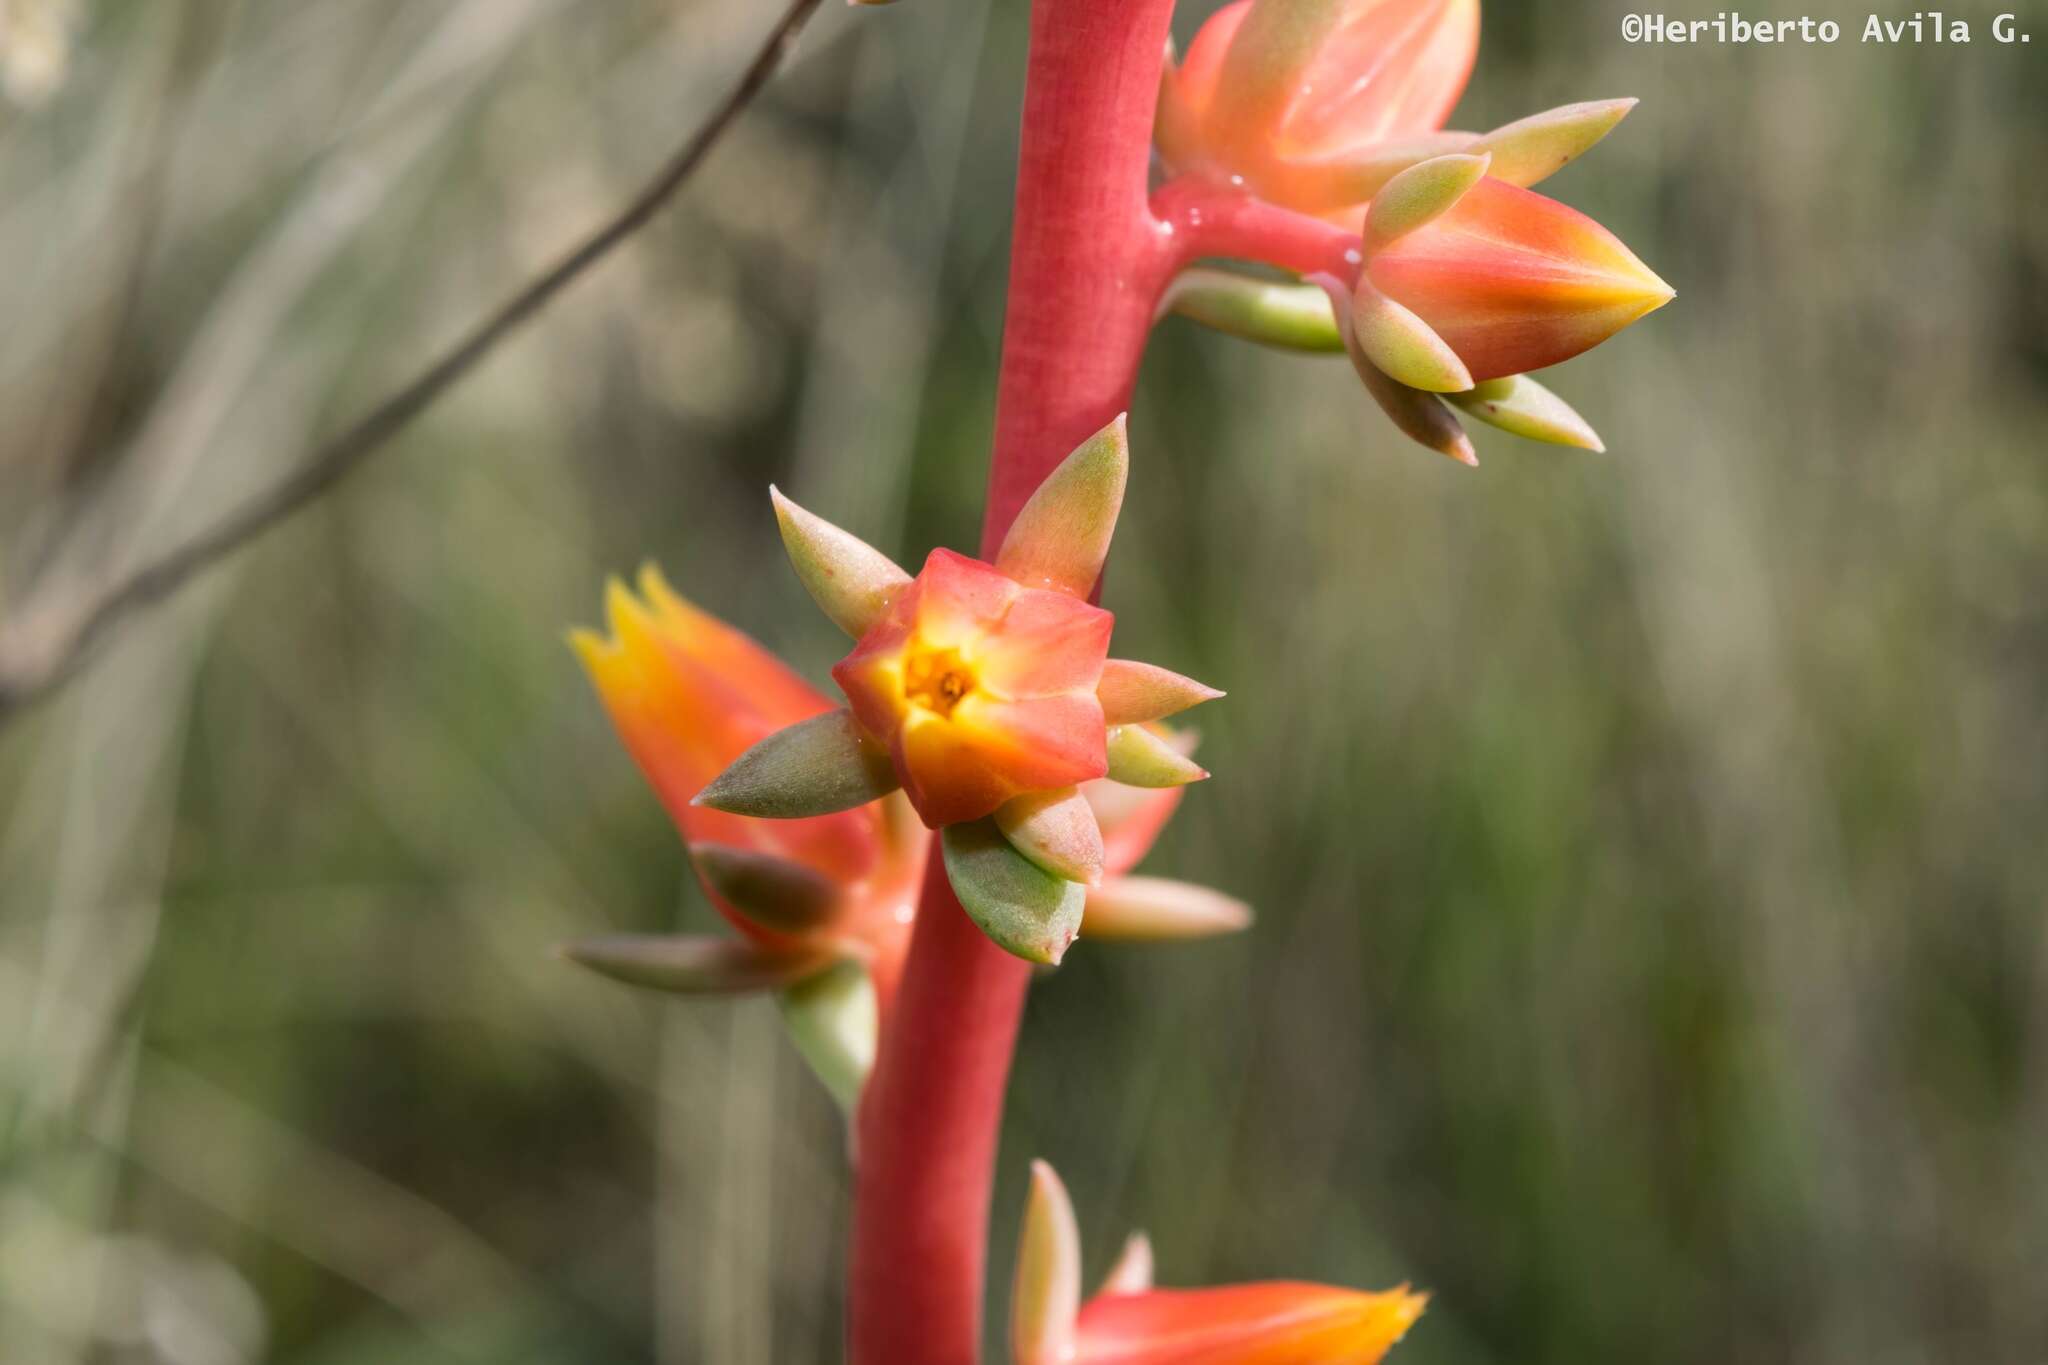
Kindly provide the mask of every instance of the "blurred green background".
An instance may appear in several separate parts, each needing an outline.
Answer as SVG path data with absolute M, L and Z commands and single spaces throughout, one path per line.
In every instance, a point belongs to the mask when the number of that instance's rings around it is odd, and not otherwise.
M 1159 330 L 1132 418 L 1138 464 L 1107 591 L 1122 652 L 1229 688 L 1199 719 L 1215 781 L 1195 791 L 1146 869 L 1212 882 L 1253 900 L 1262 919 L 1241 939 L 1159 949 L 1083 947 L 1031 997 L 1002 1156 L 994 1260 L 1003 1284 L 1027 1157 L 1053 1159 L 1079 1201 L 1094 1276 L 1130 1226 L 1153 1232 L 1167 1284 L 1282 1275 L 1434 1292 L 1402 1362 L 2048 1361 L 2048 176 L 2048 32 L 1962 47 L 1630 48 L 1615 5 L 1494 4 L 1460 127 L 1599 95 L 1646 100 L 1607 144 L 1544 188 L 1611 226 L 1680 291 L 1676 304 L 1548 379 L 1603 431 L 1606 456 L 1532 446 L 1479 427 L 1476 473 L 1405 445 L 1337 361 L 1273 355 L 1172 321 Z M 642 557 L 820 678 L 841 645 L 779 561 L 767 481 L 905 557 L 974 539 L 991 417 L 1025 23 L 1023 0 L 913 0 L 881 12 L 826 8 L 790 67 L 675 207 L 338 493 L 129 627 L 63 694 L 0 730 L 0 1360 L 7 1363 L 832 1362 L 847 1211 L 839 1118 L 781 1038 L 770 1004 L 674 1005 L 574 972 L 548 950 L 579 933 L 711 925 L 676 838 L 560 641 Z M 0 612 L 124 567 L 214 520 L 381 393 L 626 196 L 728 86 L 776 7 L 732 0 L 4 0 L 15 46 L 0 64 Z M 67 66 L 18 37 L 30 9 L 70 24 Z

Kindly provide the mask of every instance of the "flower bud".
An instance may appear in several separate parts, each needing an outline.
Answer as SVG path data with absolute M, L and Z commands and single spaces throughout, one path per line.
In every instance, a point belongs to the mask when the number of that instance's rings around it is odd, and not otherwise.
M 1669 301 L 1675 292 L 1600 224 L 1561 203 L 1491 178 L 1474 185 L 1446 214 L 1372 252 L 1364 275 L 1381 293 L 1418 315 L 1464 362 L 1475 381 L 1523 373 L 1570 359 Z

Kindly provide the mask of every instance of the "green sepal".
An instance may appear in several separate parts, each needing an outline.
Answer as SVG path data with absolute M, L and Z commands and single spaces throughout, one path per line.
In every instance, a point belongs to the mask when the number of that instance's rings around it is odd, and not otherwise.
M 850 533 L 802 508 L 771 485 L 770 494 L 787 554 L 801 582 L 825 614 L 853 638 L 861 638 L 882 618 L 895 594 L 911 582 L 911 576 L 888 557 Z
M 895 791 L 899 784 L 884 748 L 862 732 L 849 711 L 842 709 L 819 715 L 773 733 L 744 752 L 693 799 L 693 804 L 738 815 L 776 819 L 805 818 L 851 809 Z
M 1125 415 L 1121 414 L 1074 449 L 1045 479 L 1023 506 L 1006 534 L 995 561 L 995 568 L 1027 587 L 1059 591 L 1086 598 L 1100 576 L 1118 518 L 1128 478 L 1129 455 Z
M 843 960 L 783 990 L 777 998 L 785 1027 L 799 1053 L 846 1113 L 851 1117 L 875 1060 L 878 1031 L 877 999 L 868 969 L 859 962 Z
M 1015 850 L 990 818 L 944 827 L 940 840 L 949 883 L 962 906 L 994 944 L 1027 961 L 1056 965 L 1080 929 L 1087 888 L 1044 871 Z
M 1191 267 L 1180 272 L 1169 285 L 1160 307 L 1160 316 L 1172 313 L 1212 329 L 1246 340 L 1286 350 L 1315 353 L 1342 353 L 1345 345 L 1327 295 L 1314 285 L 1274 281 L 1209 267 Z
M 1525 374 L 1487 381 L 1466 392 L 1443 395 L 1472 418 L 1528 439 L 1600 452 L 1606 448 L 1595 430 L 1561 398 Z
M 1209 773 L 1167 740 L 1143 725 L 1124 725 L 1110 728 L 1107 737 L 1108 769 L 1106 775 L 1110 780 L 1131 786 L 1155 789 L 1182 786 L 1208 777 Z
M 714 843 L 699 843 L 690 846 L 691 858 L 710 889 L 734 910 L 767 929 L 787 935 L 804 935 L 831 921 L 842 903 L 842 892 L 830 879 L 796 862 L 770 854 Z
M 1494 162 L 1488 174 L 1511 185 L 1531 187 L 1559 170 L 1604 138 L 1639 102 L 1632 98 L 1575 103 L 1546 111 L 1512 122 L 1481 136 L 1470 151 L 1491 153 Z
M 1490 158 L 1482 152 L 1476 155 L 1460 152 L 1424 160 L 1392 177 L 1371 199 L 1364 227 L 1364 239 L 1368 253 L 1424 226 L 1450 210 L 1488 171 Z
M 830 956 L 812 951 L 777 951 L 743 938 L 675 935 L 618 934 L 587 938 L 562 945 L 557 951 L 562 957 L 618 981 L 663 992 L 688 995 L 730 995 L 782 989 L 816 974 L 830 964 Z

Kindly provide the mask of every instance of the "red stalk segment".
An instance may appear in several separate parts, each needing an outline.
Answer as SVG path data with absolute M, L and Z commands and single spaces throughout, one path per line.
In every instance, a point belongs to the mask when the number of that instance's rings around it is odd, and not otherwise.
M 1170 237 L 1149 213 L 1146 195 L 1151 126 L 1173 0 L 1034 0 L 1005 338 L 982 554 L 991 559 L 1023 502 L 1065 454 L 1127 407 L 1158 296 L 1172 267 Z M 972 1365 L 979 1360 L 991 1184 L 1008 1070 L 1031 968 L 991 944 L 961 909 L 934 857 L 894 1013 L 861 1110 L 850 1292 L 849 1347 L 851 1365 Z

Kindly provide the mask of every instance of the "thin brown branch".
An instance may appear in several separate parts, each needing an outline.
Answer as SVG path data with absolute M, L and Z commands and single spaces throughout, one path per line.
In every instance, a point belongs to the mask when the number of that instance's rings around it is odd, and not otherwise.
M 822 0 L 792 0 L 730 93 L 620 212 L 498 307 L 442 355 L 361 418 L 315 449 L 295 471 L 213 527 L 115 582 L 23 614 L 0 629 L 0 724 L 71 676 L 118 621 L 169 596 L 196 575 L 326 494 L 392 439 L 566 287 L 650 221 L 695 172 L 721 138 L 766 86 Z

